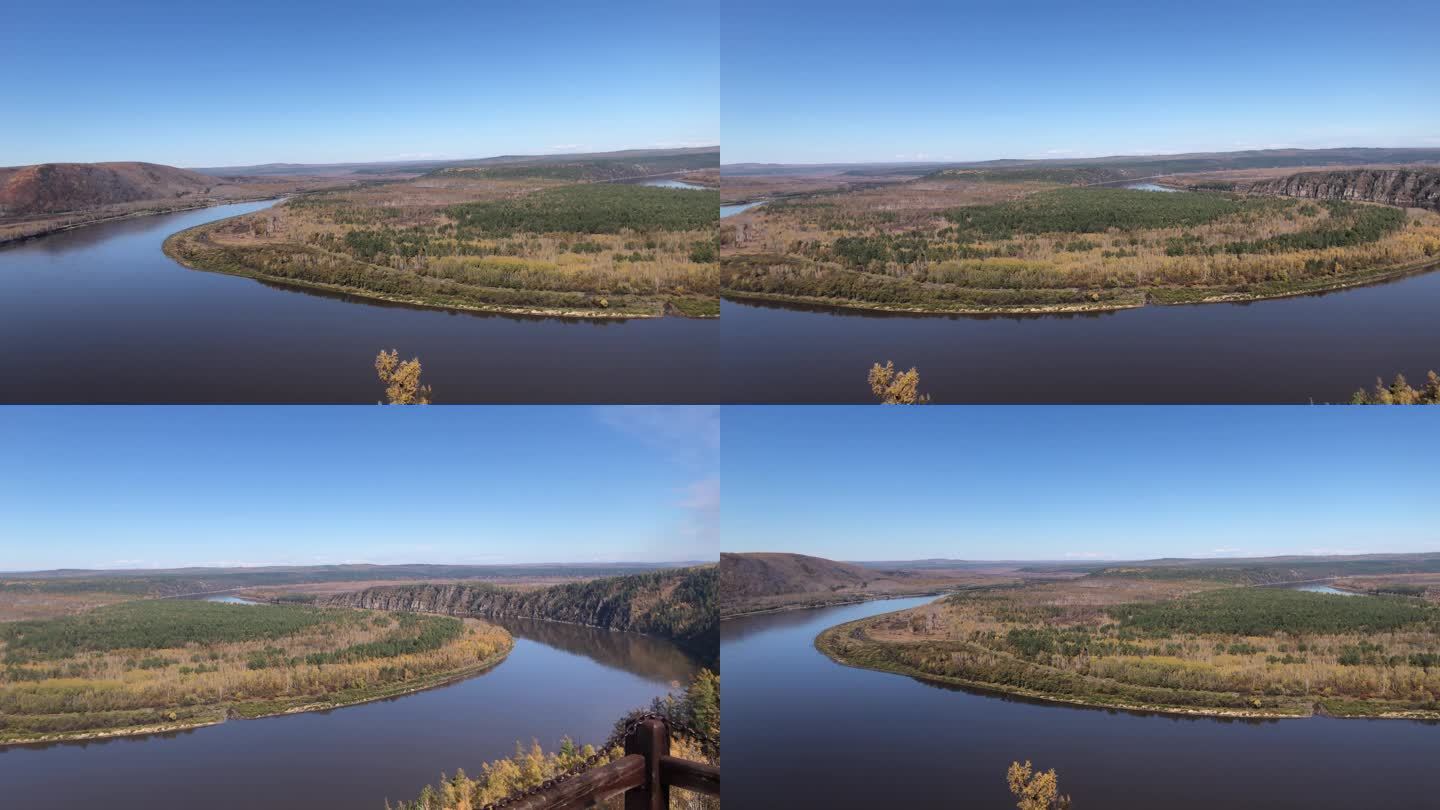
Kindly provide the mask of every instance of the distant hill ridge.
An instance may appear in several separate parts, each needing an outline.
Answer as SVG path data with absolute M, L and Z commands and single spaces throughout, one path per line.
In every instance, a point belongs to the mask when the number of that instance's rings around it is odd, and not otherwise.
M 109 163 L 53 163 L 16 167 L 0 168 L 0 216 L 12 216 L 66 212 L 122 203 L 156 200 L 175 200 L 190 197 L 201 198 L 217 184 L 217 180 L 199 173 L 164 165 L 139 162 L 113 162 Z
M 755 176 L 811 173 L 821 169 L 858 176 L 873 174 L 899 175 L 908 174 L 917 176 L 948 169 L 1053 169 L 1063 167 L 1101 167 L 1125 172 L 1122 177 L 1251 168 L 1271 168 L 1440 162 L 1440 148 L 1392 148 L 1348 147 L 1324 149 L 1278 149 L 1146 155 L 1118 155 L 1088 158 L 1008 159 L 978 161 L 934 161 L 807 164 L 741 163 L 723 164 L 723 173 L 730 176 Z
M 720 150 L 718 146 L 662 149 L 630 149 L 607 152 L 561 153 L 538 155 L 505 155 L 482 158 L 458 159 L 428 159 L 324 164 L 276 163 L 242 166 L 195 168 L 195 172 L 218 176 L 242 175 L 253 176 L 305 175 L 328 176 L 406 174 L 423 174 L 443 169 L 531 165 L 536 166 L 561 163 L 617 161 L 648 163 L 659 161 L 680 161 L 688 158 L 703 165 L 719 166 Z

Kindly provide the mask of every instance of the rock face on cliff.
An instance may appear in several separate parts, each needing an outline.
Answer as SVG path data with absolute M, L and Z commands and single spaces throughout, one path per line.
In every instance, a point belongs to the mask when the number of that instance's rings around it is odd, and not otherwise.
M 718 633 L 718 573 L 714 565 L 563 584 L 538 590 L 524 591 L 483 584 L 424 584 L 377 587 L 327 598 L 320 604 L 380 610 L 437 613 L 456 616 L 537 618 L 661 636 L 684 642 L 698 642 Z
M 1280 178 L 1254 182 L 1242 188 L 1252 193 L 1288 196 L 1315 199 L 1365 201 L 1407 207 L 1419 207 L 1440 210 L 1440 170 L 1406 169 L 1356 169 L 1337 171 L 1300 173 Z

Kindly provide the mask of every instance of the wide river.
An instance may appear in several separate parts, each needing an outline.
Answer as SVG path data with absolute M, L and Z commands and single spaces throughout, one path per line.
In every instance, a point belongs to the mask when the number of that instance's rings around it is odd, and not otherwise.
M 668 317 L 620 322 L 473 314 L 387 304 L 268 285 L 249 279 L 186 269 L 160 252 L 164 237 L 184 228 L 268 207 L 264 201 L 96 225 L 0 248 L 0 402 L 333 402 L 374 403 L 384 395 L 371 364 L 380 349 L 397 348 L 404 357 L 419 356 L 436 402 L 718 403 L 723 395 L 716 372 L 719 322 Z
M 922 389 L 937 403 L 1271 403 L 1348 402 L 1356 389 L 1372 387 L 1378 375 L 1388 381 L 1399 371 L 1418 384 L 1429 369 L 1440 370 L 1440 273 L 1430 272 L 1385 283 L 1319 295 L 1247 303 L 1151 307 L 1100 314 L 1014 317 L 908 316 L 723 300 L 722 315 L 727 402 L 871 402 L 865 374 L 873 363 L 891 360 L 901 368 L 918 367 Z
M 1151 715 L 1044 704 L 938 686 L 907 677 L 839 666 L 812 648 L 818 632 L 842 622 L 926 603 L 928 597 L 758 616 L 722 623 L 722 656 L 726 671 L 724 720 L 730 753 L 725 798 L 732 807 L 915 808 L 1013 808 L 1005 771 L 1012 761 L 1029 759 L 1042 769 L 1055 768 L 1077 807 L 1110 810 L 1213 810 L 1217 808 L 1304 808 L 1308 810 L 1431 806 L 1440 789 L 1440 725 L 1411 721 L 1314 718 L 1271 721 L 1245 721 Z
M 605 741 L 618 717 L 689 681 L 696 664 L 674 645 L 656 638 L 536 620 L 497 620 L 516 637 L 515 649 L 505 661 L 484 674 L 433 690 L 324 712 L 235 721 L 179 733 L 51 745 L 0 747 L 0 806 L 29 809 L 90 807 L 111 810 L 306 810 L 319 807 L 381 810 L 385 800 L 413 799 L 424 786 L 459 768 L 478 775 L 481 763 L 513 754 L 517 743 L 536 739 L 552 751 L 564 734 L 582 743 Z

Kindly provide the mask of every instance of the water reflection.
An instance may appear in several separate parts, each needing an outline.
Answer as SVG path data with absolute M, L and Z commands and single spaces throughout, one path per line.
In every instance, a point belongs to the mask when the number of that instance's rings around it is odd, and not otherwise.
M 1266 301 L 1143 308 L 1105 312 L 1034 315 L 912 315 L 722 299 L 722 355 L 727 370 L 726 402 L 857 403 L 872 400 L 863 372 L 878 360 L 920 369 L 924 389 L 939 403 L 1177 403 L 1348 402 L 1356 389 L 1400 372 L 1416 380 L 1438 365 L 1440 276 L 1433 267 L 1402 278 L 1343 290 Z
M 491 618 L 486 620 L 503 627 L 517 637 L 532 640 L 552 648 L 582 656 L 598 664 L 654 679 L 684 683 L 688 682 L 698 666 L 708 663 L 662 639 L 635 633 L 612 631 L 560 622 L 520 618 Z

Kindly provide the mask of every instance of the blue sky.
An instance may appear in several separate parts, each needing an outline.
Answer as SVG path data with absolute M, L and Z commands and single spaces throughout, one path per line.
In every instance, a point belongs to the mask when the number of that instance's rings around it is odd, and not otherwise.
M 813 162 L 1051 158 L 1285 147 L 1440 146 L 1440 51 L 1434 43 L 1440 8 L 1433 0 L 1403 0 L 1378 6 L 1331 0 L 1176 2 L 867 2 L 724 0 L 722 5 L 723 162 Z
M 715 407 L 490 407 L 486 408 L 272 407 L 31 408 L 15 406 L 0 409 L 0 571 L 63 567 L 110 568 L 222 565 L 426 562 L 468 564 L 599 561 L 690 561 L 718 557 L 720 415 Z
M 615 4 L 562 0 L 541 3 L 444 0 L 419 3 L 136 0 L 132 3 L 8 0 L 0 17 L 0 74 L 6 77 L 5 118 L 0 130 L 0 166 L 55 161 L 141 160 L 190 167 L 276 162 L 332 162 L 445 158 L 716 144 L 719 138 L 718 8 L 714 0 L 656 0 Z
M 1434 413 L 1422 408 L 1248 407 L 797 407 L 725 409 L 723 550 L 732 551 L 789 551 L 845 560 L 962 559 L 1040 559 L 1061 560 L 1440 551 L 1440 529 L 1435 520 L 1435 493 L 1440 490 L 1440 436 Z

